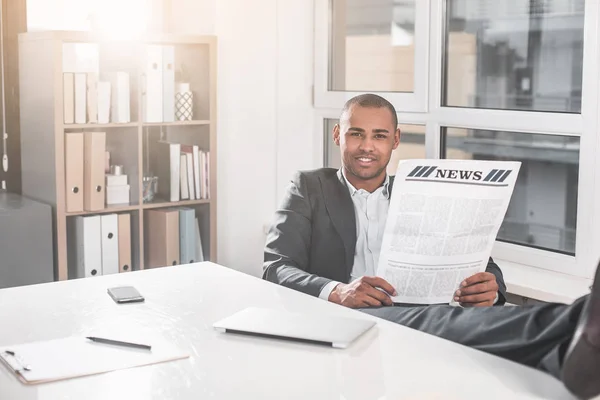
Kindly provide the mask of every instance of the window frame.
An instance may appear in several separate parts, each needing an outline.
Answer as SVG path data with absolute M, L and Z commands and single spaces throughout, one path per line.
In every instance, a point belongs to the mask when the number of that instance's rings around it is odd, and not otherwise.
M 593 245 L 600 242 L 600 162 L 595 156 L 600 149 L 600 89 L 600 40 L 596 33 L 600 26 L 600 4 L 594 0 L 585 0 L 582 87 L 582 106 L 580 114 L 549 112 L 463 108 L 442 106 L 443 61 L 445 50 L 445 30 L 446 0 L 418 1 L 427 5 L 429 16 L 425 33 L 422 26 L 414 33 L 428 39 L 425 47 L 428 52 L 423 70 L 428 72 L 420 78 L 426 80 L 418 85 L 427 88 L 425 108 L 417 102 L 408 107 L 406 98 L 397 94 L 374 92 L 390 100 L 398 110 L 398 120 L 402 123 L 424 124 L 426 128 L 426 158 L 440 159 L 442 131 L 444 127 L 454 128 L 483 129 L 549 135 L 575 136 L 580 138 L 578 203 L 576 239 L 576 250 L 574 256 L 503 242 L 497 240 L 491 256 L 498 259 L 581 278 L 591 279 L 600 258 L 600 246 Z M 328 34 L 329 0 L 316 0 L 315 5 L 315 128 L 320 148 L 315 150 L 319 160 L 324 160 L 323 136 L 324 119 L 338 117 L 344 102 L 359 92 L 327 92 L 328 66 Z

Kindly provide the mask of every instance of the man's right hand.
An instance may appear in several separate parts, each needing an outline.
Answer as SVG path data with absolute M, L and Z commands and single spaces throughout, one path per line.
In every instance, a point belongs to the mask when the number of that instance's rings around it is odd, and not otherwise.
M 397 294 L 394 288 L 386 281 L 379 277 L 362 277 L 348 284 L 338 284 L 331 293 L 329 297 L 329 301 L 351 308 L 378 307 L 384 305 L 389 306 L 393 305 L 390 295 L 395 296 Z M 378 289 L 383 289 L 385 292 Z

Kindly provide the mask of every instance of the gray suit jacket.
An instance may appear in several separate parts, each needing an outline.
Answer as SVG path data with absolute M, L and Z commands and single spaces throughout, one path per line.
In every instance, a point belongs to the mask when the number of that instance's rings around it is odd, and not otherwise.
M 356 219 L 353 203 L 346 185 L 339 180 L 336 169 L 324 168 L 315 170 L 296 173 L 275 216 L 275 220 L 269 231 L 264 254 L 263 278 L 270 281 L 317 297 L 325 285 L 333 280 L 345 283 L 349 282 L 354 260 L 356 241 Z M 501 270 L 490 257 L 487 270 L 495 275 L 499 286 L 499 299 L 496 305 L 505 304 L 506 288 Z M 390 177 L 390 192 L 392 191 L 393 177 Z

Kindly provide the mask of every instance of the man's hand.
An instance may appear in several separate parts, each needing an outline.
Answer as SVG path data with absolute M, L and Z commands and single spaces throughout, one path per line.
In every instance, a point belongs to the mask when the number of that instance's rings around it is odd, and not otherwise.
M 329 297 L 329 301 L 351 308 L 376 307 L 384 305 L 391 306 L 393 303 L 390 297 L 397 294 L 394 288 L 386 281 L 379 277 L 362 277 L 348 284 L 338 284 L 331 293 Z M 384 292 L 376 288 L 383 288 Z
M 498 292 L 498 285 L 494 274 L 487 272 L 482 272 L 474 275 L 462 282 L 460 288 L 455 295 L 454 300 L 458 302 L 464 307 L 478 307 L 493 306 Z

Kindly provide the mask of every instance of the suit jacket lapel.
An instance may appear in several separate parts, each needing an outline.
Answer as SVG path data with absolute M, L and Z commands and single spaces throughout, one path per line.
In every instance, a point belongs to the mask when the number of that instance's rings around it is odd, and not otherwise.
M 349 277 L 354 261 L 354 256 L 357 238 L 356 235 L 356 217 L 353 203 L 346 185 L 339 180 L 336 174 L 332 174 L 332 177 L 326 181 L 321 181 L 325 204 L 327 211 L 334 226 L 341 238 L 345 248 L 346 264 L 346 272 Z
M 389 197 L 391 200 L 391 198 L 393 191 L 393 187 L 395 176 L 389 176 L 389 186 L 388 184 Z

